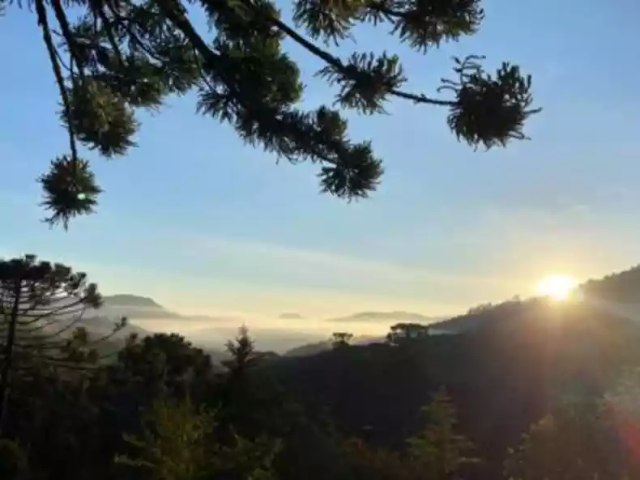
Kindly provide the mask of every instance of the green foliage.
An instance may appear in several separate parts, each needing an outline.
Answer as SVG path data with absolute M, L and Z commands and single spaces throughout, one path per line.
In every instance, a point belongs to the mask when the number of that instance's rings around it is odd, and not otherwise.
M 458 432 L 455 408 L 451 399 L 444 390 L 440 390 L 433 397 L 432 401 L 421 410 L 427 418 L 427 424 L 421 432 L 407 441 L 409 456 L 420 465 L 427 478 L 434 480 L 444 480 L 452 478 L 466 466 L 477 462 L 479 460 L 471 455 L 474 450 L 473 444 L 463 435 Z
M 67 363 L 81 370 L 61 368 L 35 356 L 16 356 L 18 368 L 12 387 L 10 420 L 5 434 L 28 451 L 29 469 L 19 480 L 145 480 L 156 479 L 246 480 L 451 480 L 459 478 L 525 480 L 627 480 L 640 478 L 640 383 L 637 369 L 630 368 L 631 375 L 619 376 L 624 367 L 640 365 L 640 330 L 637 325 L 606 314 L 589 304 L 560 306 L 542 301 L 519 301 L 476 309 L 455 321 L 475 320 L 466 334 L 425 336 L 417 342 L 384 343 L 330 350 L 304 358 L 279 357 L 265 360 L 244 328 L 229 344 L 232 358 L 225 369 L 215 370 L 208 356 L 178 335 L 165 334 L 130 340 L 111 364 L 86 369 L 87 357 L 75 357 Z M 26 301 L 42 298 L 54 285 L 61 298 L 87 286 L 86 278 L 61 265 L 42 265 L 33 256 L 0 263 L 0 286 L 10 290 L 20 276 Z M 13 464 L 15 445 L 0 440 L 0 468 Z M 88 339 L 82 329 L 62 341 L 75 353 Z M 0 304 L 4 317 L 10 305 L 7 289 Z M 11 478 L 15 469 L 0 472 L 0 478 Z M 516 445 L 504 461 L 506 445 Z M 443 384 L 452 397 L 441 391 L 432 395 Z M 50 312 L 52 304 L 38 307 Z M 563 398 L 559 408 L 549 408 Z
M 4 480 L 19 480 L 23 474 L 25 474 L 27 470 L 27 458 L 23 451 L 18 444 L 12 441 L 4 439 L 0 439 L 0 478 Z
M 51 225 L 59 223 L 66 229 L 71 218 L 80 215 L 92 213 L 97 203 L 97 196 L 102 192 L 95 182 L 94 174 L 90 169 L 88 161 L 76 158 L 75 160 L 65 155 L 51 162 L 50 170 L 39 179 L 44 192 L 43 206 L 53 214 L 44 220 Z
M 212 469 L 214 478 L 236 478 L 240 480 L 277 480 L 272 465 L 277 454 L 281 447 L 281 442 L 262 436 L 254 440 L 249 440 L 238 435 L 234 435 L 232 446 L 219 448 L 214 455 Z
M 376 448 L 366 444 L 365 442 L 359 439 L 350 439 L 344 443 L 343 448 L 349 468 L 349 480 L 421 480 L 420 465 L 404 457 L 399 453 L 380 448 Z
M 210 460 L 207 451 L 207 436 L 213 430 L 213 418 L 209 413 L 197 410 L 188 402 L 156 401 L 144 419 L 143 433 L 139 435 L 124 435 L 125 442 L 137 452 L 134 456 L 116 456 L 116 462 L 131 467 L 147 470 L 152 480 L 193 480 L 205 478 L 206 468 Z
M 3 347 L 0 353 L 1 366 L 0 373 L 0 431 L 6 422 L 12 379 L 16 370 L 25 375 L 29 372 L 62 369 L 81 369 L 89 363 L 95 363 L 97 356 L 94 347 L 96 343 L 107 338 L 125 326 L 126 318 L 116 323 L 111 334 L 99 339 L 90 340 L 86 330 L 79 325 L 86 309 L 100 307 L 102 300 L 95 283 L 88 283 L 86 273 L 75 272 L 68 266 L 38 260 L 33 254 L 22 257 L 9 260 L 0 260 L 0 343 Z
M 581 479 L 620 480 L 628 478 L 624 461 L 617 434 L 606 411 L 599 403 L 591 401 L 561 405 L 556 411 L 548 415 L 532 426 L 518 447 L 509 450 L 504 469 L 507 480 L 537 480 L 548 479 L 577 480 Z
M 104 156 L 122 155 L 134 144 L 130 139 L 135 133 L 137 126 L 131 110 L 128 106 L 124 98 L 103 82 L 91 79 L 77 85 L 71 90 L 70 101 L 69 118 L 63 118 L 80 141 L 96 149 Z
M 107 368 L 105 382 L 119 384 L 119 394 L 129 398 L 142 409 L 147 408 L 158 398 L 183 399 L 187 397 L 196 402 L 201 402 L 210 394 L 214 375 L 211 359 L 203 350 L 195 347 L 178 334 L 153 334 L 140 339 L 131 336 L 126 345 L 118 354 L 115 362 Z
M 456 104 L 452 106 L 448 119 L 449 126 L 456 134 L 458 139 L 462 139 L 472 146 L 484 145 L 487 149 L 499 145 L 505 146 L 510 139 L 526 139 L 523 130 L 525 120 L 532 114 L 539 110 L 530 110 L 533 99 L 531 93 L 531 76 L 521 76 L 519 67 L 504 63 L 497 72 L 495 78 L 485 72 L 478 61 L 484 57 L 470 56 L 462 60 L 455 58 L 457 66 L 454 70 L 459 76 L 458 81 L 444 80 L 440 91 L 451 90 L 456 96 Z
M 308 161 L 318 164 L 322 191 L 351 200 L 368 196 L 377 187 L 384 168 L 368 141 L 352 141 L 347 132 L 347 123 L 341 113 L 324 105 L 310 112 L 302 109 L 303 87 L 299 65 L 286 51 L 292 44 L 323 64 L 318 75 L 337 87 L 336 102 L 342 107 L 368 114 L 384 112 L 384 104 L 393 98 L 450 109 L 448 124 L 458 138 L 472 145 L 503 146 L 513 139 L 524 139 L 524 121 L 533 113 L 530 77 L 521 74 L 519 68 L 505 62 L 494 76 L 485 72 L 474 55 L 456 63 L 457 82 L 444 81 L 443 90 L 454 95 L 440 98 L 402 90 L 406 80 L 398 54 L 354 51 L 342 59 L 314 41 L 331 42 L 342 47 L 355 33 L 357 25 L 371 24 L 422 54 L 442 44 L 477 32 L 484 17 L 480 0 L 293 0 L 290 25 L 273 0 L 132 1 L 30 0 L 28 6 L 33 7 L 61 99 L 61 115 L 69 136 L 69 152 L 59 155 L 44 178 L 45 204 L 52 212 L 49 221 L 67 223 L 73 216 L 92 213 L 99 190 L 86 162 L 78 157 L 78 143 L 107 157 L 127 154 L 137 129 L 136 109 L 157 109 L 167 96 L 195 91 L 199 98 L 197 111 L 233 126 L 243 140 L 293 162 Z M 195 19 L 204 15 L 210 29 L 201 29 Z M 67 180 L 55 182 L 55 193 L 50 184 L 64 169 Z
M 214 415 L 195 408 L 189 401 L 181 402 L 158 401 L 153 406 L 145 418 L 143 434 L 137 436 L 127 435 L 124 441 L 138 453 L 134 456 L 116 456 L 116 463 L 148 471 L 152 480 L 189 480 L 235 478 L 239 480 L 273 480 L 272 463 L 279 449 L 279 442 L 263 437 L 251 441 L 235 434 L 230 445 L 223 445 L 213 437 L 214 426 Z

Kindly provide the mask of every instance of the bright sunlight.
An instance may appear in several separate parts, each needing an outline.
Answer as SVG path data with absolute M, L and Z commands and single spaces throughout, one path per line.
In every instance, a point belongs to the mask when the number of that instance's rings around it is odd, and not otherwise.
M 555 300 L 562 301 L 567 300 L 570 295 L 577 285 L 577 282 L 575 278 L 567 275 L 551 275 L 542 279 L 538 285 L 537 292 L 541 295 L 546 296 Z

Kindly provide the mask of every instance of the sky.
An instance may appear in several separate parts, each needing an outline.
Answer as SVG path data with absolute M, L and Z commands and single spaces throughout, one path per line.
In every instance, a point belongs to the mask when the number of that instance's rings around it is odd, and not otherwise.
M 171 309 L 193 313 L 277 316 L 280 312 L 296 312 L 306 317 L 322 318 L 362 311 L 404 310 L 430 315 L 454 314 L 478 303 L 531 295 L 542 276 L 558 273 L 572 275 L 580 280 L 627 268 L 640 261 L 640 65 L 638 61 L 640 4 L 635 0 L 534 0 L 486 0 L 486 20 L 478 34 L 420 56 L 379 29 L 363 29 L 338 52 L 345 55 L 359 49 L 400 53 L 412 89 L 433 94 L 440 78 L 451 74 L 452 55 L 483 54 L 492 68 L 509 59 L 533 75 L 535 102 L 545 110 L 526 124 L 530 141 L 512 143 L 506 149 L 474 150 L 456 140 L 446 126 L 446 110 L 399 101 L 388 102 L 388 115 L 370 117 L 349 113 L 351 137 L 372 140 L 376 153 L 384 159 L 385 173 L 381 187 L 368 199 L 351 203 L 319 193 L 315 166 L 288 164 L 242 143 L 229 126 L 195 114 L 194 97 L 171 98 L 159 113 L 139 115 L 142 126 L 136 138 L 137 146 L 124 158 L 107 161 L 89 153 L 103 191 L 97 214 L 73 222 L 67 232 L 44 225 L 37 177 L 47 169 L 49 160 L 66 151 L 67 139 L 56 114 L 58 98 L 33 13 L 12 5 L 0 23 L 0 93 L 0 256 L 9 257 L 30 253 L 86 271 L 105 293 L 131 293 L 149 296 Z M 312 76 L 321 65 L 290 44 L 291 53 L 299 61 L 307 87 L 304 101 L 310 108 L 331 100 L 332 90 Z

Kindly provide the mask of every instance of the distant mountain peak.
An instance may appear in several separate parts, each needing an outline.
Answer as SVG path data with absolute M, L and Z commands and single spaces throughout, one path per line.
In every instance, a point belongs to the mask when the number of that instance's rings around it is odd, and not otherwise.
M 126 307 L 140 307 L 161 309 L 164 308 L 152 299 L 152 298 L 130 294 L 117 294 L 115 295 L 105 296 L 103 300 L 111 306 Z

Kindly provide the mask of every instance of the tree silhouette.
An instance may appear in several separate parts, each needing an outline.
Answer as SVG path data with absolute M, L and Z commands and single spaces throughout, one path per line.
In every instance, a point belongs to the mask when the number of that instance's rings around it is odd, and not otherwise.
M 230 445 L 223 444 L 215 435 L 215 415 L 194 406 L 187 400 L 182 402 L 157 401 L 145 415 L 142 435 L 125 435 L 125 442 L 135 451 L 135 455 L 120 455 L 116 457 L 116 463 L 148 471 L 152 480 L 193 480 L 211 478 L 247 480 L 273 480 L 272 464 L 275 456 L 280 448 L 280 442 L 263 437 L 252 441 L 235 434 Z
M 33 368 L 81 368 L 84 363 L 97 361 L 98 353 L 91 347 L 108 337 L 112 334 L 90 341 L 87 331 L 79 325 L 87 308 L 98 308 L 102 302 L 95 283 L 88 283 L 86 274 L 72 271 L 70 267 L 38 260 L 33 254 L 22 257 L 0 262 L 0 345 L 2 349 L 0 356 L 1 365 L 0 376 L 0 435 L 6 420 L 12 377 L 15 371 Z M 124 318 L 114 326 L 114 332 L 123 327 L 125 323 Z
M 428 338 L 429 334 L 429 327 L 418 323 L 399 323 L 390 327 L 390 331 L 387 335 L 387 341 L 393 345 L 397 345 L 408 342 Z
M 194 480 L 204 477 L 204 472 L 210 459 L 207 450 L 207 438 L 212 432 L 214 425 L 212 415 L 204 411 L 199 411 L 188 401 L 179 402 L 163 401 L 156 401 L 144 417 L 142 433 L 138 435 L 124 434 L 124 441 L 135 453 L 131 455 L 117 455 L 115 461 L 119 464 L 147 471 L 153 480 Z
M 419 464 L 397 452 L 369 445 L 359 438 L 354 438 L 346 440 L 342 446 L 343 453 L 346 457 L 349 470 L 349 474 L 348 478 L 351 480 L 422 480 L 421 469 Z
M 211 358 L 202 350 L 195 347 L 183 337 L 177 334 L 156 333 L 145 337 L 140 340 L 136 337 L 130 337 L 125 348 L 118 352 L 117 361 L 109 367 L 110 374 L 122 384 L 131 386 L 135 397 L 140 400 L 157 396 L 165 396 L 182 398 L 186 396 L 198 399 L 205 395 L 205 391 L 213 376 Z
M 227 352 L 230 354 L 231 358 L 222 362 L 229 370 L 231 378 L 236 379 L 242 378 L 247 370 L 259 361 L 259 356 L 255 350 L 254 344 L 254 340 L 250 337 L 248 328 L 242 325 L 238 330 L 238 334 L 233 341 L 229 340 L 225 345 Z
M 474 446 L 467 438 L 458 431 L 455 408 L 451 399 L 444 390 L 440 390 L 433 397 L 432 401 L 422 409 L 428 422 L 421 432 L 408 440 L 408 452 L 411 457 L 422 465 L 422 471 L 426 473 L 425 478 L 432 480 L 445 480 L 453 478 L 465 465 L 476 463 L 477 459 L 471 456 Z
M 455 60 L 453 80 L 443 79 L 436 96 L 405 90 L 407 79 L 398 54 L 358 52 L 340 56 L 327 47 L 331 44 L 340 45 L 352 38 L 358 25 L 369 24 L 389 32 L 400 42 L 423 54 L 442 44 L 478 32 L 484 17 L 481 0 L 348 0 L 340 1 L 294 0 L 283 14 L 272 0 L 200 0 L 194 3 L 180 0 L 112 0 L 96 1 L 28 0 L 23 3 L 34 10 L 61 100 L 60 116 L 69 136 L 69 151 L 58 155 L 41 181 L 45 194 L 44 206 L 52 212 L 47 221 L 67 225 L 69 218 L 94 211 L 100 191 L 87 160 L 80 157 L 79 143 L 107 158 L 127 154 L 138 127 L 136 109 L 157 109 L 167 95 L 198 92 L 197 112 L 232 125 L 243 140 L 293 162 L 310 161 L 318 164 L 322 191 L 349 199 L 367 196 L 378 185 L 383 169 L 369 141 L 355 142 L 348 137 L 346 120 L 338 110 L 324 106 L 308 111 L 301 109 L 303 89 L 300 66 L 284 49 L 291 44 L 322 65 L 317 74 L 337 89 L 335 101 L 341 109 L 353 109 L 365 114 L 381 113 L 390 97 L 449 110 L 447 123 L 457 137 L 473 146 L 505 145 L 512 139 L 526 139 L 523 129 L 526 118 L 540 110 L 532 108 L 531 77 L 521 74 L 519 67 L 506 62 L 492 75 L 480 63 L 483 57 L 475 55 Z M 203 13 L 210 30 L 204 30 L 193 20 Z M 24 5 L 20 2 L 7 2 L 11 7 Z
M 331 337 L 331 343 L 333 348 L 338 348 L 348 346 L 353 338 L 353 334 L 348 332 L 334 332 Z
M 615 480 L 633 478 L 627 470 L 628 464 L 625 460 L 619 432 L 614 428 L 607 411 L 601 404 L 591 399 L 585 401 L 581 400 L 568 403 L 559 406 L 550 414 L 531 426 L 530 430 L 523 436 L 521 444 L 508 452 L 504 467 L 505 477 L 509 480 L 565 479 L 572 480 L 591 478 L 605 480 Z

